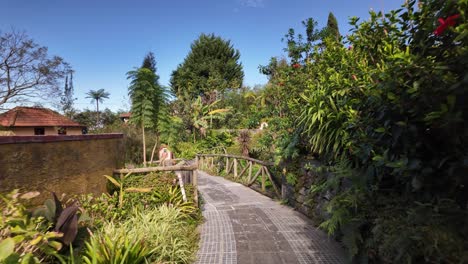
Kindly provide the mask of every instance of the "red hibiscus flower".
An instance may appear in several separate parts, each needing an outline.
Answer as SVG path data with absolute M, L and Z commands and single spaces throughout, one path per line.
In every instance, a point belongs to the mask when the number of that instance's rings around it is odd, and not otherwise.
M 301 65 L 297 63 L 293 64 L 292 67 L 296 69 L 301 67 Z
M 448 27 L 453 26 L 456 24 L 456 19 L 460 16 L 459 14 L 455 14 L 446 18 L 445 21 L 443 18 L 439 18 L 438 20 L 440 24 L 436 29 L 434 32 L 434 33 L 436 36 L 440 36 Z

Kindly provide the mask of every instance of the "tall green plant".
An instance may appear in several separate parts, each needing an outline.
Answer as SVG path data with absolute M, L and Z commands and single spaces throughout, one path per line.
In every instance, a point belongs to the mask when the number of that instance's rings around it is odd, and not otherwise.
M 146 167 L 146 151 L 145 128 L 158 129 L 158 120 L 163 112 L 162 110 L 166 99 L 165 92 L 158 82 L 158 76 L 148 68 L 140 68 L 133 71 L 129 71 L 127 74 L 127 78 L 131 80 L 129 88 L 129 94 L 132 104 L 130 122 L 141 127 L 142 131 L 143 153 L 143 162 Z

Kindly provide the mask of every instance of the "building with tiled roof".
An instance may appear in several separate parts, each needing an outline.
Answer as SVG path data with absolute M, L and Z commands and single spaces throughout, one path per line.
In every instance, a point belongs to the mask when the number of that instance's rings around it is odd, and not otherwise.
M 46 108 L 34 107 L 16 107 L 0 115 L 0 135 L 13 135 L 20 136 L 43 135 L 79 135 L 83 134 L 84 126 L 56 112 Z
M 129 120 L 131 116 L 131 115 L 130 111 L 129 113 L 121 113 L 119 116 L 121 120 L 125 123 L 127 123 Z

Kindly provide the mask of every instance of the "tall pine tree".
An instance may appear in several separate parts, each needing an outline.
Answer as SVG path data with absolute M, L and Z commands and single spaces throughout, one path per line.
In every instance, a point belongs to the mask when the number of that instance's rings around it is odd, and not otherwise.
M 142 64 L 141 68 L 146 68 L 152 71 L 152 72 L 156 74 L 156 70 L 157 70 L 156 66 L 156 62 L 155 57 L 153 52 L 148 52 L 148 53 L 145 57 Z M 156 76 L 157 78 L 159 77 L 157 76 Z
M 74 92 L 73 83 L 73 71 L 71 71 L 70 74 L 70 78 L 69 80 L 68 75 L 66 76 L 64 90 L 62 94 L 60 102 L 62 110 L 65 116 L 69 117 L 70 119 L 72 116 L 74 111 L 73 104 L 76 99 L 76 98 L 73 97 Z
M 339 32 L 338 23 L 336 18 L 332 12 L 330 12 L 328 17 L 327 26 L 326 31 L 327 29 L 327 35 L 333 37 L 338 41 L 339 40 L 341 36 Z

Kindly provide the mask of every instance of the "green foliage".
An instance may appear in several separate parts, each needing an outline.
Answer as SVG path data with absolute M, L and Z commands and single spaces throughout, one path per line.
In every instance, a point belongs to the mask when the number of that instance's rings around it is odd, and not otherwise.
M 178 142 L 174 148 L 174 152 L 176 157 L 185 159 L 189 160 L 195 158 L 196 154 L 200 153 L 201 152 L 203 148 L 201 140 L 196 143 L 190 142 Z
M 85 212 L 87 219 L 87 225 L 93 229 L 100 229 L 106 221 L 113 219 L 118 219 L 123 218 L 126 214 L 126 210 L 119 208 L 119 198 L 117 193 L 111 195 L 104 193 L 99 196 L 89 194 L 78 196 L 77 199 L 79 201 L 80 207 L 82 207 Z
M 187 225 L 185 221 L 185 214 L 176 208 L 165 206 L 161 206 L 153 210 L 146 210 L 142 211 L 134 210 L 129 218 L 120 223 L 107 222 L 100 231 L 96 232 L 91 236 L 91 240 L 86 246 L 86 251 L 83 259 L 85 263 L 145 263 L 149 262 L 156 263 L 190 263 L 194 258 L 194 253 L 197 247 L 197 239 L 194 225 Z
M 133 234 L 131 235 L 128 234 L 128 229 L 117 227 L 111 222 L 108 222 L 100 232 L 92 235 L 89 242 L 86 242 L 86 249 L 82 259 L 84 263 L 89 264 L 130 264 L 147 263 L 147 259 L 151 252 L 147 246 L 143 242 L 141 238 Z
M 32 217 L 27 211 L 23 203 L 36 195 L 32 193 L 21 194 L 16 190 L 6 195 L 0 195 L 0 208 L 1 212 L 0 219 L 0 263 L 38 263 L 56 260 L 64 262 L 64 258 L 57 252 L 62 248 L 62 244 L 58 240 L 64 235 L 55 231 L 49 231 L 51 226 L 44 217 Z
M 467 97 L 465 68 L 468 60 L 466 11 L 468 7 L 468 1 L 427 1 L 416 9 L 414 1 L 408 1 L 403 9 L 385 14 L 371 12 L 369 20 L 358 24 L 358 18 L 351 19 L 351 24 L 354 28 L 348 36 L 349 49 L 329 38 L 324 40 L 325 49 L 312 53 L 310 63 L 304 68 L 308 76 L 307 88 L 302 95 L 304 107 L 301 113 L 299 131 L 303 130 L 303 137 L 311 151 L 321 157 L 335 175 L 328 179 L 327 189 L 338 192 L 328 205 L 329 219 L 320 225 L 332 234 L 342 234 L 344 243 L 355 260 L 377 262 L 444 262 L 453 263 L 466 261 L 468 229 L 459 227 L 467 226 L 466 164 L 468 133 L 465 122 L 468 113 L 464 103 Z M 446 18 L 455 14 L 461 14 L 454 26 L 446 28 L 442 34 L 434 34 L 439 18 Z M 343 187 L 344 181 L 350 186 Z
M 75 239 L 78 232 L 78 214 L 79 207 L 74 204 L 64 208 L 62 204 L 57 197 L 52 191 L 53 199 L 46 200 L 43 206 L 37 209 L 33 212 L 33 216 L 37 217 L 41 216 L 47 219 L 51 223 L 53 230 L 57 232 L 62 234 L 59 240 L 66 246 L 70 245 Z
M 230 89 L 236 89 L 241 87 L 244 76 L 241 63 L 239 62 L 240 56 L 239 51 L 234 49 L 230 42 L 212 34 L 209 35 L 201 34 L 199 38 L 192 43 L 191 50 L 184 60 L 171 75 L 171 87 L 174 94 L 179 98 L 183 97 L 189 100 L 193 100 L 200 96 L 204 96 L 215 90 L 221 94 Z
M 224 118 L 226 113 L 231 110 L 227 108 L 221 109 L 215 106 L 220 102 L 217 100 L 212 102 L 208 104 L 204 104 L 200 96 L 191 104 L 192 114 L 191 113 L 192 118 L 192 127 L 197 130 L 192 131 L 194 139 L 194 144 L 196 141 L 196 132 L 199 131 L 202 137 L 206 136 L 206 131 L 208 128 L 212 128 L 213 121 L 220 120 Z
M 70 118 L 76 122 L 87 127 L 89 133 L 103 133 L 102 129 L 100 127 L 96 127 L 96 118 L 97 112 L 88 109 L 72 114 L 74 115 Z M 117 122 L 120 124 L 121 122 L 117 113 L 112 112 L 110 109 L 107 108 L 99 114 L 100 118 L 100 123 L 104 128 L 112 125 Z
M 73 106 L 74 102 L 78 98 L 74 98 L 73 73 L 73 71 L 70 71 L 66 76 L 64 89 L 61 95 L 60 102 L 60 107 L 63 112 L 66 116 L 70 118 L 74 114 L 75 110 Z M 70 75 L 70 78 L 68 78 L 68 75 Z
M 85 94 L 87 94 L 86 98 L 89 98 L 93 100 L 90 102 L 95 102 L 96 104 L 96 121 L 95 126 L 97 127 L 101 127 L 100 118 L 99 107 L 99 103 L 102 103 L 104 99 L 108 99 L 110 94 L 103 89 L 98 89 L 100 90 L 90 90 L 90 91 Z
M 159 76 L 151 69 L 143 67 L 127 73 L 127 79 L 131 80 L 129 88 L 129 95 L 132 103 L 131 110 L 131 117 L 129 122 L 136 125 L 141 128 L 143 139 L 142 138 L 143 152 L 142 156 L 144 164 L 146 164 L 146 151 L 145 128 L 150 128 L 156 131 L 157 136 L 159 133 L 159 126 L 163 119 L 167 118 L 167 113 L 165 107 L 167 96 L 165 89 L 158 83 Z M 152 64 L 156 64 L 154 62 L 149 62 L 149 68 Z M 145 60 L 151 58 L 145 58 Z M 157 145 L 160 142 L 156 142 Z
M 133 71 L 129 71 L 127 74 L 127 78 L 131 80 L 129 88 L 129 95 L 132 102 L 131 114 L 130 122 L 146 128 L 153 128 L 157 123 L 157 117 L 159 113 L 159 109 L 164 102 L 165 101 L 160 99 L 163 98 L 163 91 L 158 82 L 159 77 L 149 69 L 145 68 L 140 68 Z
M 110 197 L 101 197 L 112 201 L 111 209 L 117 209 L 113 212 L 104 212 L 101 210 L 106 210 L 104 206 L 97 206 L 97 203 L 89 204 L 90 198 L 83 197 L 86 204 L 92 208 L 84 206 L 94 218 L 99 217 L 105 217 L 97 222 L 106 219 L 125 219 L 129 216 L 133 209 L 137 208 L 141 210 L 152 210 L 162 205 L 165 205 L 177 208 L 188 217 L 194 218 L 198 218 L 198 211 L 193 202 L 193 187 L 189 184 L 185 184 L 187 198 L 187 202 L 183 202 L 183 197 L 179 185 L 174 186 L 175 178 L 174 174 L 167 174 L 155 173 L 142 176 L 138 175 L 132 175 L 128 174 L 120 178 L 105 176 L 119 190 Z
M 327 37 L 330 37 L 338 41 L 339 41 L 341 36 L 339 32 L 338 23 L 336 18 L 332 12 L 330 12 L 328 17 L 327 26 L 325 29 L 326 33 L 325 33 Z

